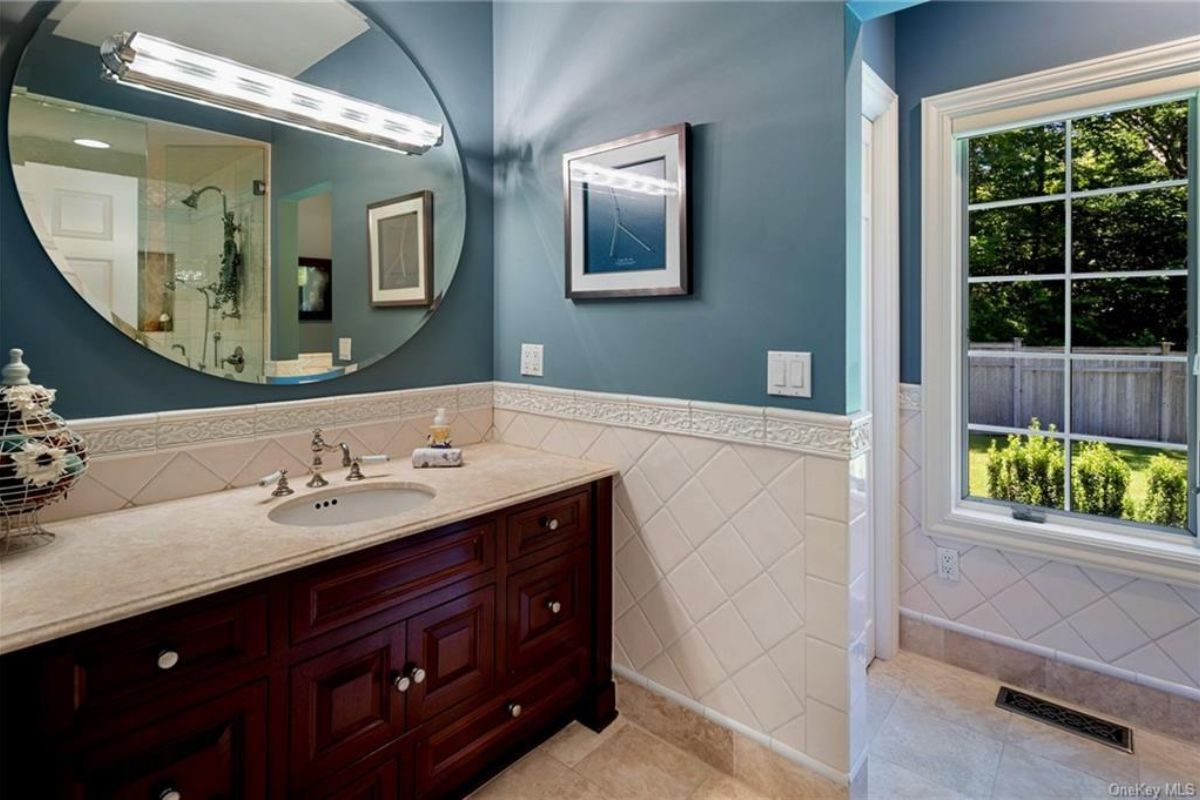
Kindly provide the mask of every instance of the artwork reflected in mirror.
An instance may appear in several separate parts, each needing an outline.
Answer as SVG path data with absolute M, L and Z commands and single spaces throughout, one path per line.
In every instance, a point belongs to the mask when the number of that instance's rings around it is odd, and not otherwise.
M 376 306 L 428 306 L 433 302 L 431 269 L 432 259 L 433 193 L 428 191 L 420 191 L 409 195 L 371 204 L 368 208 L 368 228 L 371 293 L 371 305 Z
M 419 330 L 454 277 L 465 232 L 465 183 L 457 146 L 432 87 L 397 42 L 346 1 L 316 0 L 296 6 L 282 22 L 271 4 L 230 0 L 218 15 L 202 5 L 118 2 L 60 2 L 26 45 L 9 97 L 8 144 L 21 203 L 51 265 L 96 313 L 148 350 L 196 371 L 241 382 L 292 383 L 322 380 L 363 368 L 393 352 Z M 242 70 L 257 69 L 287 80 L 386 108 L 441 134 L 407 150 L 364 129 L 351 136 L 323 129 L 320 121 L 298 127 L 238 113 L 215 98 L 199 103 L 185 97 L 139 90 L 137 52 L 126 75 L 102 79 L 102 46 L 115 36 L 136 52 L 139 39 L 124 32 L 215 55 Z M 382 206 L 373 236 L 362 236 L 363 215 L 382 198 L 397 197 Z M 230 38 L 226 26 L 235 17 L 242 35 Z

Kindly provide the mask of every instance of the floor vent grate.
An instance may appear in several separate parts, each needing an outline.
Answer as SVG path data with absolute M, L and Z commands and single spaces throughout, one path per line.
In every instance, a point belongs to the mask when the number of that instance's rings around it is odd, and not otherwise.
M 1050 701 L 1029 695 L 1002 685 L 997 696 L 996 706 L 1032 719 L 1037 720 L 1122 751 L 1133 753 L 1133 731 L 1128 727 L 1059 705 Z

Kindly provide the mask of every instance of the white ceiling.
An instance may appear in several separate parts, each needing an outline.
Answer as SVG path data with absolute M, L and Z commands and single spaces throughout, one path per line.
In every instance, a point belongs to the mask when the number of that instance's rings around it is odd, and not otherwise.
M 119 32 L 140 31 L 288 77 L 294 77 L 370 28 L 368 21 L 349 4 L 340 0 L 312 0 L 305 2 L 110 2 L 106 0 L 76 0 L 60 4 L 49 16 L 59 21 L 55 35 L 98 46 L 105 38 Z

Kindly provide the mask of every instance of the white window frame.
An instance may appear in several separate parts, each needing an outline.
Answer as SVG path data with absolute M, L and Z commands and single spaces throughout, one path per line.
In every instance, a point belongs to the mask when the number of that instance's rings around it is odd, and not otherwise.
M 924 405 L 924 464 L 923 523 L 929 534 L 1135 575 L 1200 587 L 1200 539 L 1184 534 L 1169 534 L 1146 528 L 1131 532 L 1130 525 L 1049 512 L 1044 523 L 1015 520 L 1007 508 L 964 497 L 962 461 L 966 426 L 962 397 L 965 337 L 952 334 L 964 330 L 962 294 L 965 281 L 963 175 L 957 142 L 961 137 L 1062 118 L 1091 109 L 1137 104 L 1200 89 L 1200 36 L 1175 41 L 922 99 L 921 234 L 922 290 L 922 357 Z M 1190 477 L 1194 486 L 1198 476 L 1193 463 Z M 1194 340 L 1188 347 L 1194 355 L 1198 349 Z M 1197 175 L 1188 176 L 1194 188 Z

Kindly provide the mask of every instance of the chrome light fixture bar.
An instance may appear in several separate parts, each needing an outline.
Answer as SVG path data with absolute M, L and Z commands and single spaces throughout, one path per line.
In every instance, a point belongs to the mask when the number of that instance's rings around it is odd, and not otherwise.
M 259 69 L 140 32 L 125 32 L 107 38 L 99 47 L 105 79 L 259 118 L 407 154 L 420 154 L 442 142 L 443 125 Z

